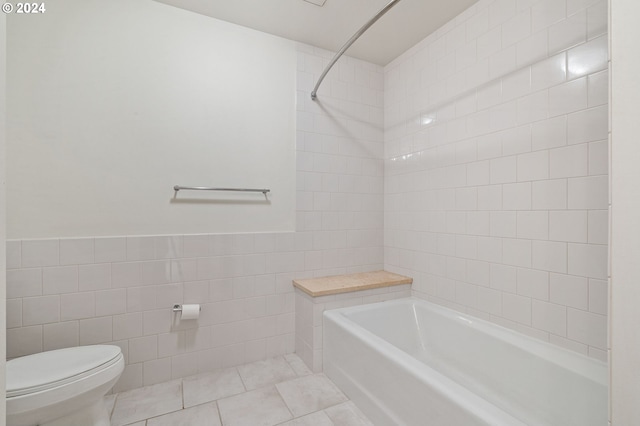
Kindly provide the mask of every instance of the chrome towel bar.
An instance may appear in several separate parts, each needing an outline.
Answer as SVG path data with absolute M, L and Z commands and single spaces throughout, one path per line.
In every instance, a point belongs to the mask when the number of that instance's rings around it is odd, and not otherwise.
M 270 192 L 270 189 L 259 189 L 237 188 L 226 188 L 204 187 L 196 187 L 182 186 L 176 185 L 172 188 L 177 192 L 181 190 L 191 190 L 214 191 L 222 191 L 245 192 L 260 192 L 265 195 Z

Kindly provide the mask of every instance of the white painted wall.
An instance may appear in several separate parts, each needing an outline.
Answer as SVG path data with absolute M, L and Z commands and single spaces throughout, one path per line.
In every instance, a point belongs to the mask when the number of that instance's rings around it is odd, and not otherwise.
M 0 389 L 0 425 L 4 425 L 6 417 L 6 404 L 5 399 L 6 391 L 5 387 L 6 343 L 6 249 L 5 243 L 6 237 L 6 211 L 5 168 L 6 125 L 6 107 L 5 98 L 6 86 L 5 82 L 6 78 L 6 54 L 2 53 L 0 55 L 0 355 Z M 6 44 L 6 18 L 3 14 L 0 18 L 0 52 L 6 52 L 5 48 Z
M 293 42 L 151 1 L 141 0 L 84 1 L 62 0 L 48 5 L 45 15 L 35 16 L 10 15 L 8 19 L 8 158 L 8 237 L 18 238 L 273 231 L 293 231 L 295 215 L 295 108 L 296 50 Z M 270 188 L 269 202 L 260 194 L 240 194 L 181 192 L 174 201 L 173 185 Z
M 640 110 L 640 83 L 638 79 L 640 72 L 640 58 L 637 54 L 637 42 L 640 38 L 640 28 L 637 23 L 640 18 L 640 4 L 635 0 L 610 0 L 611 11 L 611 151 L 612 157 L 611 196 L 611 315 L 610 319 L 611 341 L 611 425 L 620 426 L 640 424 L 640 331 L 640 311 L 637 306 L 640 301 L 640 201 L 640 146 L 638 140 L 640 133 L 640 122 L 637 115 Z

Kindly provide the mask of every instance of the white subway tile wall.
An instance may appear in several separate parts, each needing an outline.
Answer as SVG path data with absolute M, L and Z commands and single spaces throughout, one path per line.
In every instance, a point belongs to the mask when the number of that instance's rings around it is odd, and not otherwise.
M 8 241 L 7 357 L 11 358 L 51 349 L 108 342 L 123 348 L 127 366 L 114 392 L 135 388 L 218 368 L 234 366 L 294 351 L 294 292 L 291 279 L 376 270 L 383 268 L 383 68 L 345 56 L 324 82 L 317 102 L 310 101 L 310 89 L 332 54 L 309 46 L 298 46 L 297 147 L 297 227 L 296 232 L 213 235 L 136 236 Z M 179 322 L 170 309 L 174 303 L 200 303 L 203 309 L 199 320 Z
M 608 84 L 607 17 L 605 0 L 482 0 L 385 67 L 384 104 L 385 138 L 385 269 L 414 277 L 413 294 L 440 303 L 597 358 L 606 359 L 607 330 Z
M 313 297 L 296 288 L 295 293 L 295 349 L 296 353 L 312 371 L 317 373 L 323 371 L 323 314 L 325 310 L 335 309 L 410 297 L 411 293 L 411 284 L 385 287 L 367 290 L 362 290 L 332 295 Z

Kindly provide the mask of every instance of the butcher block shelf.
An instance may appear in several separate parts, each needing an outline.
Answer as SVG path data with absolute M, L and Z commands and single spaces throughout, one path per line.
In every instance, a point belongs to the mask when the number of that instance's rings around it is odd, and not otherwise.
M 378 271 L 322 277 L 310 279 L 303 279 L 293 280 L 293 285 L 302 291 L 313 297 L 324 296 L 364 290 L 401 285 L 412 284 L 412 278 L 382 270 Z

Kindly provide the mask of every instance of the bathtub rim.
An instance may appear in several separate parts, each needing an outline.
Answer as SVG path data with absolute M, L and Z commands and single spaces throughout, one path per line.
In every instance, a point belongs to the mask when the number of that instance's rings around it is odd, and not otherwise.
M 396 363 L 398 367 L 445 397 L 460 409 L 480 418 L 488 425 L 501 426 L 528 426 L 524 422 L 511 415 L 428 365 L 422 362 L 356 323 L 342 315 L 341 311 L 399 301 L 413 300 L 415 298 L 409 298 L 338 309 L 324 311 L 323 318 L 328 319 L 344 329 L 367 346 L 371 347 L 385 357 L 401 361 Z
M 421 305 L 456 322 L 463 322 L 467 326 L 518 347 L 572 372 L 581 375 L 602 386 L 609 387 L 609 370 L 608 363 L 527 335 L 495 323 L 419 298 L 410 297 L 324 311 L 323 315 L 350 326 L 349 330 L 363 333 L 368 339 L 369 344 L 377 343 L 387 345 L 391 348 L 399 353 L 404 354 L 414 360 L 416 359 L 390 343 L 349 318 L 348 314 L 370 311 L 380 309 L 382 305 L 409 305 L 414 306 Z

